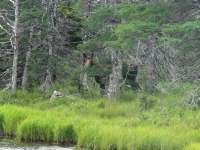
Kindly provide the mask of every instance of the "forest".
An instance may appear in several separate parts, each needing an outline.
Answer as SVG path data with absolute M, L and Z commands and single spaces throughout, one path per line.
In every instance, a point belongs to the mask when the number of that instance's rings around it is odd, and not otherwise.
M 25 141 L 59 143 L 68 145 L 75 144 L 78 148 L 95 149 L 141 149 L 158 150 L 162 149 L 173 150 L 182 149 L 186 150 L 200 149 L 199 119 L 200 111 L 200 48 L 198 44 L 200 39 L 200 2 L 196 0 L 40 0 L 0 0 L 0 7 L 0 126 L 0 135 L 9 136 Z M 57 91 L 58 95 L 52 99 L 52 94 Z M 34 115 L 39 116 L 34 119 Z M 132 66 L 134 70 L 130 71 Z

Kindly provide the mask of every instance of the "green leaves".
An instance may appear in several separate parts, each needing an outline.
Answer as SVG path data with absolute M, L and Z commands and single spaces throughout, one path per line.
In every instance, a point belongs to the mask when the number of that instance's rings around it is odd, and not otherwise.
M 48 53 L 41 49 L 33 49 L 30 61 L 30 67 L 31 69 L 30 74 L 35 74 L 33 73 L 41 74 L 45 72 L 46 66 L 48 62 Z
M 121 48 L 124 49 L 130 49 L 128 48 L 132 46 L 139 40 L 143 40 L 147 38 L 149 36 L 158 31 L 159 26 L 157 25 L 159 24 L 149 22 L 149 23 L 139 21 L 135 20 L 133 20 L 129 22 L 124 24 L 118 25 L 115 31 L 114 35 L 118 37 L 117 41 L 122 45 Z
M 165 22 L 166 22 L 166 17 L 169 16 L 169 13 L 172 7 L 173 6 L 166 4 L 168 3 L 156 3 L 154 4 L 148 4 L 150 5 L 141 4 L 123 5 L 119 5 L 117 13 L 117 16 L 124 21 L 128 22 L 134 20 L 138 20 L 145 22 L 152 22 L 156 23 L 161 24 Z
M 36 18 L 39 19 L 41 19 L 43 16 L 45 12 L 46 11 L 39 9 L 41 8 L 34 8 L 32 9 L 28 9 L 23 11 L 20 15 L 20 20 L 18 20 L 22 23 Z
M 91 15 L 87 24 L 88 28 L 89 31 L 94 33 L 96 32 L 100 32 L 98 31 L 104 29 L 104 32 L 108 30 L 105 30 L 111 26 L 109 26 L 110 24 L 110 20 L 115 17 L 114 10 L 113 8 L 108 8 L 105 7 L 101 8 L 94 13 L 92 14 Z
M 74 9 L 73 10 L 73 6 L 70 6 L 64 3 L 63 4 L 59 6 L 57 10 L 59 15 L 62 16 L 62 14 L 65 14 L 67 17 L 72 18 L 78 20 L 82 19 L 80 17 L 79 19 L 78 12 L 78 11 Z
M 162 29 L 165 34 L 168 35 L 168 42 L 172 43 L 179 42 L 182 46 L 180 50 L 181 53 L 185 53 L 189 51 L 196 50 L 198 47 L 198 41 L 200 40 L 199 36 L 200 32 L 200 28 L 199 23 L 200 25 L 200 20 L 194 20 L 192 21 L 188 21 L 181 24 L 182 23 L 172 24 L 168 24 L 164 26 L 163 27 Z M 162 40 L 161 38 L 160 40 Z
M 107 44 L 107 40 L 108 42 L 111 38 L 111 31 L 107 31 L 106 33 L 103 33 L 99 35 L 94 37 L 95 38 L 83 44 L 79 44 L 78 47 L 78 49 L 83 50 L 86 52 L 87 51 L 93 51 L 97 50 L 97 49 L 102 47 L 106 45 Z
M 67 15 L 68 16 L 72 16 L 73 13 L 71 12 L 73 11 L 69 10 L 71 9 L 66 6 L 62 5 L 58 8 L 58 13 L 61 14 L 63 13 Z
M 181 24 L 182 23 L 174 24 L 171 25 L 169 24 L 164 25 L 163 30 L 165 32 L 173 34 L 171 33 L 175 34 L 173 35 L 181 34 L 186 37 L 196 35 L 200 32 L 200 28 L 199 23 L 200 25 L 200 20 L 194 20 L 192 21 L 188 21 Z
M 163 23 L 166 22 L 168 14 L 170 13 L 166 13 L 171 9 L 171 6 L 167 6 L 160 3 L 155 3 L 157 4 L 152 4 L 146 5 L 142 4 L 124 5 L 119 5 L 117 12 L 116 12 L 118 19 L 122 20 L 123 23 L 118 25 L 114 31 L 112 36 L 116 39 L 110 42 L 108 43 L 116 49 L 127 50 L 131 50 L 139 40 L 144 40 L 148 38 L 150 36 L 156 33 L 160 32 L 160 28 Z

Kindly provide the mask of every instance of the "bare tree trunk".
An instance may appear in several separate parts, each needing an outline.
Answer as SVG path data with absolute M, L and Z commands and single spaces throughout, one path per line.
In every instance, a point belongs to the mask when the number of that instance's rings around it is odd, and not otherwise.
M 51 94 L 50 93 L 50 89 L 51 85 L 52 82 L 51 81 L 51 73 L 49 69 L 48 68 L 46 72 L 47 76 L 46 74 L 45 85 L 46 96 L 47 95 Z
M 47 64 L 46 73 L 45 80 L 43 84 L 40 88 L 40 91 L 45 91 L 47 96 L 48 95 L 50 94 L 50 89 L 52 82 L 52 76 L 50 70 L 51 59 L 53 51 L 53 49 L 52 36 L 50 36 L 49 39 L 48 43 L 49 47 L 48 46 L 49 50 L 49 59 Z
M 121 54 L 116 54 L 116 51 L 115 53 L 112 49 L 111 51 L 112 67 L 112 74 L 111 72 L 109 81 L 108 94 L 108 99 L 111 101 L 115 100 L 120 90 L 120 86 L 118 82 L 119 79 L 122 78 L 121 71 L 122 73 L 122 59 L 120 55 Z
M 13 63 L 12 74 L 12 92 L 16 92 L 17 88 L 17 71 L 18 55 L 19 51 L 18 47 L 19 49 L 18 44 L 18 24 L 19 8 L 19 0 L 16 0 L 14 4 L 15 8 L 15 15 L 14 30 L 13 28 L 14 34 L 14 41 L 13 45 L 14 53 Z
M 80 80 L 81 84 L 80 82 L 81 85 L 82 83 L 84 91 L 88 89 L 87 86 L 87 73 L 85 73 L 81 75 Z M 86 22 L 88 22 L 89 17 L 91 13 L 91 0 L 87 0 L 87 4 L 86 17 Z M 88 39 L 87 30 L 88 29 L 84 29 L 83 33 L 84 31 L 84 34 L 82 40 L 84 44 Z
M 105 7 L 107 7 L 108 3 L 107 5 L 107 0 L 105 0 L 104 3 Z
M 116 10 L 116 4 L 117 6 L 116 0 L 111 0 L 110 2 L 112 7 Z
M 46 74 L 44 83 L 40 88 L 40 90 L 44 90 L 46 93 L 46 95 L 49 95 L 50 93 L 50 89 L 52 84 L 53 86 L 52 78 L 53 76 L 51 68 L 52 64 L 53 56 L 53 52 L 55 49 L 55 37 L 54 39 L 55 35 L 56 22 L 57 12 L 56 14 L 57 9 L 57 4 L 55 0 L 51 1 L 49 1 L 49 8 L 45 8 L 49 11 L 51 11 L 50 8 L 53 7 L 53 12 L 50 12 L 52 15 L 51 19 L 52 18 L 51 22 L 52 20 L 51 26 L 53 27 L 52 30 L 52 31 L 49 36 L 47 41 L 48 49 L 48 53 L 49 57 L 48 58 L 48 62 L 46 68 Z
M 158 85 L 157 73 L 158 67 L 157 65 L 158 61 L 157 51 L 159 51 L 155 48 L 157 47 L 156 35 L 155 35 L 150 38 L 148 47 L 149 51 L 148 65 L 149 69 L 149 82 L 150 86 L 158 90 L 159 90 L 164 93 L 168 93 L 164 88 Z
M 26 60 L 23 74 L 22 81 L 22 91 L 26 91 L 27 80 L 28 76 L 28 63 L 31 55 L 32 45 L 33 30 L 34 26 L 32 26 L 30 32 L 30 38 L 29 43 L 28 50 L 26 54 Z
M 149 82 L 150 86 L 155 87 L 157 85 L 157 81 L 156 72 L 157 71 L 156 68 L 157 68 L 156 65 L 156 40 L 154 36 L 149 40 L 148 50 L 149 49 L 148 63 L 149 71 Z

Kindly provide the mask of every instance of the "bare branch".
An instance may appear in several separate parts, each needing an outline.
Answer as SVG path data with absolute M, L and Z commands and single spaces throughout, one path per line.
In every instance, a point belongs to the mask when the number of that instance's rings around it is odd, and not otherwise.
M 6 83 L 6 87 L 1 91 L 4 92 L 10 88 L 12 84 L 13 83 L 8 83 L 7 85 Z
M 10 33 L 4 28 L 3 27 L 0 23 L 0 28 L 8 33 Z
M 188 92 L 186 97 L 185 97 L 181 100 L 181 104 L 182 104 L 188 107 L 193 109 L 197 107 L 199 105 L 200 99 L 200 87 L 197 88 L 193 90 L 192 89 L 188 95 Z
M 3 15 L 0 16 L 2 18 L 6 24 L 12 28 L 14 28 L 13 23 L 14 25 L 14 22 L 7 18 L 7 20 L 5 19 Z
M 162 92 L 162 93 L 169 94 L 162 86 L 158 85 L 153 85 L 156 89 Z
M 6 68 L 6 72 L 5 70 L 1 75 L 2 77 L 8 75 L 6 74 L 11 74 L 12 72 L 12 68 L 8 68 L 7 70 Z
M 10 43 L 10 41 L 6 41 L 8 42 L 0 42 L 1 45 L 2 43 L 2 45 Z
M 8 0 L 13 3 L 14 6 L 15 4 L 16 3 L 12 0 Z
M 13 36 L 11 36 L 10 41 L 12 48 L 14 47 L 13 44 L 12 40 Z

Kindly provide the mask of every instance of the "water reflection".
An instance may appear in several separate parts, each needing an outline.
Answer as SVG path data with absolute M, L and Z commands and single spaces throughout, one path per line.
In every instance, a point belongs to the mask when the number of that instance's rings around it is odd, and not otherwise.
M 68 147 L 70 148 L 56 146 L 52 145 L 37 143 L 30 143 L 20 142 L 16 140 L 11 139 L 7 139 L 3 138 L 0 137 L 0 150 L 75 150 L 75 147 Z

